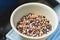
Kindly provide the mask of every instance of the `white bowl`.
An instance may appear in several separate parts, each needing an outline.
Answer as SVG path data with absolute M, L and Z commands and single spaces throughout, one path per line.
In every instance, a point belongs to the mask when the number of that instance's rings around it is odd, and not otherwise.
M 27 3 L 20 6 L 14 10 L 11 16 L 11 19 L 10 20 L 12 28 L 22 37 L 25 39 L 29 39 L 27 40 L 31 39 L 32 40 L 43 39 L 50 35 L 50 34 L 54 32 L 57 27 L 58 23 L 58 18 L 56 14 L 53 9 L 48 6 L 41 3 L 35 3 L 31 2 L 33 3 Z M 20 19 L 21 17 L 29 13 L 41 14 L 45 16 L 46 16 L 46 18 L 50 20 L 50 24 L 52 25 L 52 30 L 48 33 L 40 37 L 30 37 L 22 34 L 17 31 L 16 27 L 17 23 Z

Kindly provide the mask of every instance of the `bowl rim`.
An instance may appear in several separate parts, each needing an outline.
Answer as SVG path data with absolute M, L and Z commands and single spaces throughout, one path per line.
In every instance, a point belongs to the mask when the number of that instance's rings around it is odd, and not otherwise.
M 21 36 L 26 38 L 33 39 L 38 39 L 43 38 L 48 36 L 54 32 L 58 25 L 58 18 L 56 13 L 53 9 L 48 6 L 44 4 L 35 2 L 30 2 L 32 3 L 26 3 L 17 7 L 12 13 L 10 19 L 10 23 L 12 27 L 14 30 L 15 31 Z M 51 10 L 56 17 L 56 21 L 57 21 L 55 29 L 49 33 L 49 34 L 42 37 L 30 37 L 22 34 L 18 32 L 16 28 L 14 27 L 13 20 L 14 15 L 16 11 L 25 6 L 29 5 L 33 5 L 33 4 L 46 7 L 47 9 Z

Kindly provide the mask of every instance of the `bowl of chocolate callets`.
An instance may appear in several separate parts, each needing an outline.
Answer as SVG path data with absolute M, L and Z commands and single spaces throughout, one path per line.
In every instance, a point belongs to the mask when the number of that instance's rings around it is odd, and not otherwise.
M 54 32 L 57 27 L 58 23 L 58 18 L 54 10 L 48 6 L 44 4 L 40 3 L 36 3 L 32 2 L 31 3 L 27 3 L 20 6 L 16 8 L 13 12 L 11 16 L 10 22 L 12 27 L 14 30 L 15 32 L 16 30 L 17 34 L 23 38 L 23 40 L 44 40 L 50 35 Z

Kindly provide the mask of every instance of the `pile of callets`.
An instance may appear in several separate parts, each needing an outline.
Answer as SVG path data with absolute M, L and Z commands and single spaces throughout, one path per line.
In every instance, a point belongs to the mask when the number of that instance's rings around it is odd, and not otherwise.
M 16 27 L 19 32 L 25 35 L 35 37 L 39 37 L 43 36 L 43 35 L 48 33 L 48 32 L 52 30 L 52 27 L 49 20 L 44 16 L 42 15 L 38 15 L 31 13 L 29 13 L 29 14 L 22 17 L 19 22 L 18 22 Z

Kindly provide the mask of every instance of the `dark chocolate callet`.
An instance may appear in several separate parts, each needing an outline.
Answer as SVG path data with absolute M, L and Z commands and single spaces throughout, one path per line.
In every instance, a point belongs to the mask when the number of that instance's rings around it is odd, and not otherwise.
M 43 29 L 42 32 L 45 34 L 47 34 L 47 29 Z
M 42 17 L 45 18 L 45 16 Z
M 27 14 L 30 15 L 32 15 L 32 13 Z
M 29 23 L 26 23 L 26 25 L 29 25 Z
M 31 31 L 33 30 L 29 30 L 29 33 L 33 32 Z

